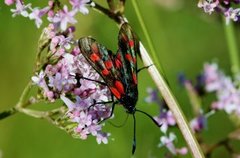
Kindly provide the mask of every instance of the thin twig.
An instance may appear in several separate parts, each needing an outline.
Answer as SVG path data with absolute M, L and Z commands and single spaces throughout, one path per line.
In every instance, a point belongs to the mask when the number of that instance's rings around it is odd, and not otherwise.
M 16 113 L 17 111 L 14 107 L 8 110 L 6 110 L 2 112 L 0 112 L 0 120 L 4 119 Z
M 24 89 L 22 94 L 21 95 L 19 100 L 16 106 L 17 108 L 21 107 L 25 107 L 29 105 L 27 102 L 29 101 L 26 101 L 26 99 L 28 96 L 30 90 L 32 86 L 32 81 L 29 81 L 27 85 Z
M 104 14 L 105 15 L 106 15 L 111 19 L 115 21 L 116 23 L 121 24 L 123 21 L 123 19 L 120 12 L 115 13 L 111 11 L 108 9 L 107 9 L 95 2 L 92 3 L 94 4 L 90 6 L 93 7 L 94 10 L 99 11 L 99 12 Z

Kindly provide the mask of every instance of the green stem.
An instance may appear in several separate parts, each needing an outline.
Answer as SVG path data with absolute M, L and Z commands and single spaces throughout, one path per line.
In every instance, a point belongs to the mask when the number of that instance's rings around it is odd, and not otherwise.
M 25 108 L 17 108 L 17 112 L 18 111 L 25 114 L 33 117 L 42 119 L 47 117 L 47 113 L 46 112 L 34 110 Z
M 3 111 L 4 112 L 0 112 L 0 120 L 4 119 L 16 113 L 18 111 L 14 108 L 11 108 L 11 109 Z
M 26 101 L 29 93 L 31 89 L 32 85 L 32 83 L 30 80 L 29 82 L 25 88 L 24 87 L 23 93 L 22 93 L 18 102 L 16 106 L 17 108 L 21 107 L 25 107 L 29 105 L 28 101 Z
M 0 120 L 7 118 L 7 117 L 11 116 L 16 113 L 19 112 L 19 109 L 26 107 L 31 104 L 28 100 L 27 102 L 27 98 L 32 85 L 30 81 L 24 89 L 19 99 L 19 100 L 15 106 L 16 107 L 11 108 L 11 109 L 0 112 Z
M 234 32 L 234 27 L 232 21 L 231 23 L 231 20 L 229 24 L 225 24 L 225 20 L 223 20 L 224 22 L 225 34 L 228 46 L 230 59 L 231 63 L 231 70 L 233 74 L 234 75 L 238 74 L 240 72 L 239 69 L 240 71 L 239 64 L 239 60 L 238 49 L 236 40 Z
M 132 0 L 132 3 L 138 19 L 142 29 L 145 37 L 146 37 L 147 43 L 149 47 L 151 54 L 152 52 L 153 59 L 157 62 L 155 63 L 156 65 L 160 70 L 163 75 L 164 73 L 163 69 L 158 59 L 158 57 L 155 49 L 153 45 L 153 43 L 151 39 L 146 26 L 144 22 L 143 18 L 139 9 L 138 2 L 137 4 L 136 0 Z

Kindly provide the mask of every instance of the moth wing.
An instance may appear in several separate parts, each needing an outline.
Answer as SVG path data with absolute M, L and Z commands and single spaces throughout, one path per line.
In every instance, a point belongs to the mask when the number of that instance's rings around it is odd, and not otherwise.
M 124 23 L 121 27 L 119 32 L 118 39 L 118 43 L 119 49 L 116 55 L 116 59 L 114 60 L 118 60 L 122 62 L 122 66 L 118 68 L 121 73 L 122 82 L 123 82 L 125 87 L 129 87 L 129 89 L 131 89 L 137 86 L 137 54 L 140 54 L 139 45 L 139 41 L 136 35 L 132 30 L 129 24 L 128 23 Z
M 94 39 L 90 37 L 83 37 L 85 38 L 80 38 L 78 42 L 80 50 L 82 54 L 92 67 L 100 74 L 104 81 L 107 85 L 114 96 L 118 99 L 120 99 L 122 95 L 126 94 L 125 93 L 124 85 L 122 83 L 120 79 L 121 77 L 120 73 L 115 67 L 114 58 L 115 60 L 115 58 L 111 51 L 109 50 L 104 46 L 100 44 Z

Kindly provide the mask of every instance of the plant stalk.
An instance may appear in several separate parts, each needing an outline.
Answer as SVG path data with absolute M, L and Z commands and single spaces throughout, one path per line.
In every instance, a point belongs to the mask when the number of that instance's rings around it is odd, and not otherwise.
M 231 70 L 233 74 L 234 75 L 235 75 L 239 74 L 240 70 L 239 65 L 239 57 L 237 44 L 235 36 L 233 23 L 230 21 L 228 25 L 227 23 L 226 25 L 225 20 L 222 21 L 224 21 L 223 23 L 225 31 L 225 34 L 228 46 L 229 55 L 231 63 Z

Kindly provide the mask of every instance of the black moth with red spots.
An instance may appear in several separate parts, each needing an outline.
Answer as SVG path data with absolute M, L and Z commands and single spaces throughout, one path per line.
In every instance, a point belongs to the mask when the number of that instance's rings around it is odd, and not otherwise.
M 136 126 L 135 112 L 137 111 L 145 114 L 153 120 L 155 124 L 159 126 L 157 122 L 148 114 L 142 111 L 135 108 L 138 99 L 137 76 L 138 69 L 137 68 L 137 54 L 140 54 L 139 45 L 139 41 L 128 23 L 124 23 L 121 27 L 119 32 L 118 39 L 118 50 L 116 54 L 114 54 L 104 46 L 96 42 L 96 40 L 90 37 L 86 37 L 79 39 L 78 43 L 82 54 L 93 68 L 100 74 L 104 81 L 104 83 L 96 81 L 107 86 L 110 90 L 112 94 L 118 100 L 114 102 L 114 98 L 112 96 L 112 100 L 104 103 L 113 103 L 112 108 L 112 113 L 114 111 L 115 104 L 119 103 L 123 105 L 127 112 L 127 113 L 132 114 L 134 121 L 134 133 L 132 154 L 134 154 L 136 147 L 136 140 L 135 136 Z M 105 120 L 112 116 L 112 114 L 108 118 L 105 118 Z M 93 81 L 95 80 L 89 79 L 87 79 Z M 86 80 L 87 78 L 82 77 Z
M 139 42 L 136 37 L 131 28 L 127 23 L 123 23 L 121 27 L 118 38 L 118 44 L 119 48 L 116 55 L 112 54 L 112 52 L 102 45 L 96 42 L 93 38 L 87 37 L 79 39 L 79 45 L 81 52 L 90 64 L 101 76 L 106 84 L 109 88 L 112 93 L 122 105 L 126 108 L 127 112 L 133 114 L 135 111 L 135 106 L 138 99 L 137 76 L 137 65 L 136 54 L 139 53 Z

